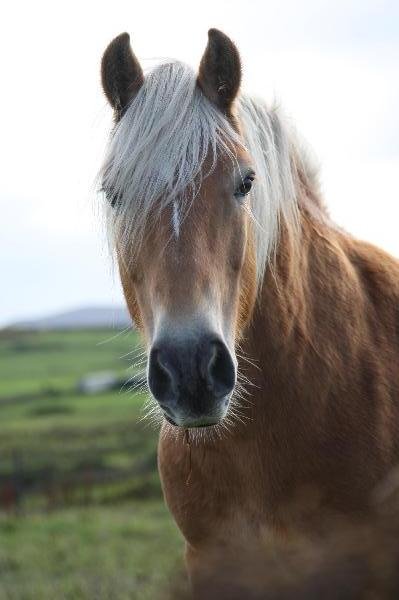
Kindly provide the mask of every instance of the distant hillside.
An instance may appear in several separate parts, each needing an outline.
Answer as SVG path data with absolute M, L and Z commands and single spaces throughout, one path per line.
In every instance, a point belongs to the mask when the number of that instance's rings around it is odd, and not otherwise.
M 131 326 L 131 321 L 127 311 L 124 307 L 106 307 L 90 307 L 73 310 L 37 319 L 14 323 L 9 326 L 10 329 L 44 331 L 42 330 L 62 330 L 85 329 L 107 328 L 114 329 L 122 329 Z

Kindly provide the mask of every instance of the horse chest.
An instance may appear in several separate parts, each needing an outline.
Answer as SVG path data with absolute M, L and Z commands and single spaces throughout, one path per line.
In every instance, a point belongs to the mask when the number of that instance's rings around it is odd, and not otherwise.
M 193 446 L 189 448 L 184 442 L 161 435 L 158 456 L 159 469 L 166 502 L 177 524 L 188 542 L 194 545 L 200 545 L 216 539 L 223 544 L 229 544 L 233 540 L 240 538 L 242 544 L 246 541 L 251 542 L 266 531 L 271 520 L 267 495 L 264 489 L 264 482 L 256 477 L 257 466 L 255 461 L 243 461 L 209 447 Z

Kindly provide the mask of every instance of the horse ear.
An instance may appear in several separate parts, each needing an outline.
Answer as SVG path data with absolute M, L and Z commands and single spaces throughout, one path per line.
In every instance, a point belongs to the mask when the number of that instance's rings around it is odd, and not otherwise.
M 208 31 L 208 43 L 200 64 L 198 78 L 198 83 L 204 94 L 226 114 L 229 115 L 234 100 L 238 93 L 241 81 L 241 63 L 239 54 L 237 49 L 233 42 L 223 33 L 215 28 Z
M 106 96 L 111 105 L 115 110 L 117 117 L 121 116 L 131 100 L 136 94 L 144 82 L 144 77 L 142 69 L 136 57 L 131 50 L 130 41 L 130 37 L 128 33 L 123 33 L 118 36 L 109 44 L 102 57 L 101 72 L 102 85 Z

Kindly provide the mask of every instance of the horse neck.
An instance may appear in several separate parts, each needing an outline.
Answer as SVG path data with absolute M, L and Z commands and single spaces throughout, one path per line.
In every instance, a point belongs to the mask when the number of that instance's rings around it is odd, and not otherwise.
M 340 346 L 347 336 L 345 319 L 352 318 L 351 311 L 341 312 L 338 304 L 341 298 L 344 304 L 351 300 L 350 282 L 346 282 L 343 273 L 346 268 L 344 254 L 340 249 L 340 235 L 320 220 L 314 217 L 305 209 L 300 209 L 300 230 L 285 226 L 281 233 L 274 265 L 267 270 L 252 319 L 243 344 L 243 354 L 257 366 L 252 366 L 243 360 L 241 365 L 245 376 L 254 384 L 247 387 L 250 397 L 252 416 L 250 428 L 263 428 L 265 417 L 267 423 L 281 421 L 287 424 L 292 419 L 305 425 L 307 418 L 314 420 L 323 408 L 319 402 L 328 392 L 327 387 L 335 375 L 340 378 L 341 361 L 331 361 L 329 356 L 340 352 Z M 329 322 L 337 326 L 331 336 L 326 326 Z

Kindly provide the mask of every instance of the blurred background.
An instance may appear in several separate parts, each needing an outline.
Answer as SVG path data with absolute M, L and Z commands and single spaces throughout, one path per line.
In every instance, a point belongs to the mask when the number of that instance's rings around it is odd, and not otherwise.
M 133 390 L 142 368 L 138 338 L 127 317 L 118 280 L 108 254 L 95 188 L 95 176 L 101 162 L 112 119 L 100 86 L 99 66 L 102 53 L 112 37 L 128 30 L 135 52 L 145 68 L 164 57 L 177 58 L 197 67 L 207 41 L 208 27 L 219 27 L 238 44 L 244 68 L 244 89 L 271 100 L 276 98 L 319 157 L 323 193 L 333 218 L 346 229 L 399 256 L 399 112 L 399 3 L 386 0 L 263 0 L 203 2 L 159 1 L 138 4 L 131 1 L 54 3 L 40 1 L 8 3 L 0 23 L 1 88 L 0 113 L 2 181 L 0 187 L 0 465 L 0 599 L 85 598 L 159 598 L 182 569 L 182 541 L 163 504 L 156 468 L 157 431 L 141 422 L 143 395 Z

